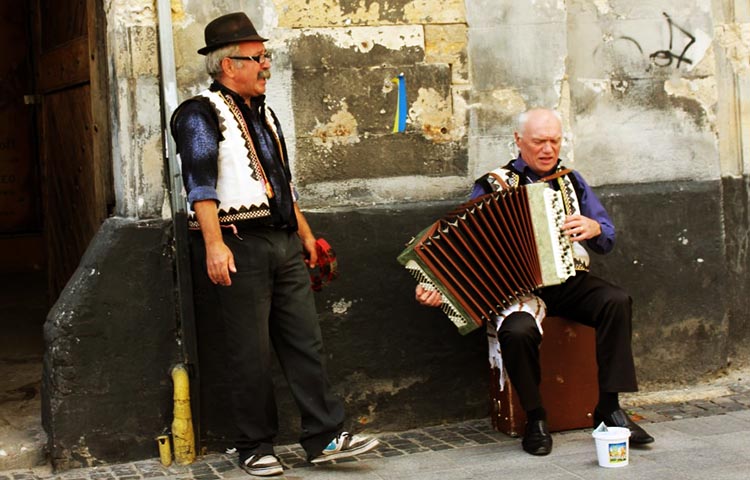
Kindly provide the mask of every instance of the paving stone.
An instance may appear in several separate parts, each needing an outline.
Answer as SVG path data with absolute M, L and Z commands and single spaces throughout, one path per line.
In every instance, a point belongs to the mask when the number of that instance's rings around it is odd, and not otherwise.
M 397 450 L 388 450 L 390 451 L 381 452 L 381 455 L 384 457 L 392 457 L 399 456 L 403 455 L 403 453 Z
M 690 444 L 698 452 L 701 446 L 700 434 L 724 435 L 714 441 L 726 443 L 726 450 L 735 443 L 731 430 L 724 427 L 724 419 L 732 416 L 750 420 L 750 386 L 738 385 L 732 388 L 733 394 L 708 401 L 704 400 L 667 404 L 658 404 L 627 409 L 643 423 L 652 424 L 650 428 L 662 443 L 659 455 L 647 451 L 640 456 L 642 462 L 652 458 L 659 461 L 670 460 L 668 444 L 671 439 L 685 447 Z M 517 449 L 519 441 L 494 430 L 489 420 L 484 418 L 451 425 L 431 426 L 404 432 L 384 434 L 378 437 L 381 443 L 377 449 L 364 455 L 338 460 L 334 464 L 356 464 L 360 462 L 402 461 L 397 458 L 429 452 L 440 457 L 453 449 L 460 459 L 461 452 L 456 449 L 471 447 L 473 451 L 487 447 L 493 449 Z M 249 478 L 236 464 L 236 456 L 221 453 L 202 456 L 189 466 L 173 465 L 165 468 L 158 460 L 141 461 L 127 464 L 86 468 L 57 475 L 27 470 L 0 472 L 0 480 L 140 480 L 166 477 L 170 480 L 215 480 Z M 284 478 L 298 478 L 308 472 L 308 478 L 343 478 L 352 472 L 318 469 L 306 461 L 306 454 L 299 445 L 286 445 L 277 447 L 277 454 L 286 469 Z M 581 446 L 579 450 L 584 451 L 590 442 L 588 433 L 579 439 L 578 431 L 557 434 L 562 442 L 586 442 L 586 447 Z M 727 458 L 733 458 L 726 451 L 725 470 L 739 478 L 744 471 L 741 467 L 726 463 Z M 715 458 L 709 455 L 698 458 L 701 464 L 714 465 Z M 429 477 L 436 472 L 420 472 L 403 478 Z M 735 464 L 747 462 L 745 455 L 734 454 L 740 459 L 731 461 Z M 685 453 L 675 446 L 674 461 Z M 594 468 L 591 478 L 600 478 L 603 472 Z M 564 464 L 568 461 L 578 462 L 576 455 L 568 455 Z M 550 478 L 569 478 L 559 472 L 549 471 L 556 474 Z M 517 460 L 521 464 L 529 459 L 521 455 Z M 529 468 L 529 478 L 534 478 L 534 468 Z M 681 474 L 693 478 L 686 468 Z M 631 467 L 630 472 L 637 476 L 641 474 Z M 739 436 L 743 427 L 735 424 Z M 576 452 L 575 448 L 570 448 L 561 451 Z M 658 428 L 661 423 L 669 426 L 662 429 Z M 554 450 L 559 455 L 561 450 Z
M 440 444 L 434 445 L 429 447 L 430 450 L 434 451 L 438 451 L 452 449 L 453 447 L 448 444 L 442 443 Z

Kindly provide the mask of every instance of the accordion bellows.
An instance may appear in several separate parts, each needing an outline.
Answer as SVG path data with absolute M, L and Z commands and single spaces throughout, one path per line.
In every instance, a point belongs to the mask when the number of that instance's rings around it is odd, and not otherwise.
M 398 257 L 398 261 L 411 273 L 424 288 L 439 291 L 442 295 L 442 309 L 462 334 L 468 333 L 499 314 L 518 299 L 541 287 L 560 284 L 575 273 L 571 241 L 560 232 L 565 216 L 561 194 L 540 183 L 490 193 L 463 204 L 418 234 Z

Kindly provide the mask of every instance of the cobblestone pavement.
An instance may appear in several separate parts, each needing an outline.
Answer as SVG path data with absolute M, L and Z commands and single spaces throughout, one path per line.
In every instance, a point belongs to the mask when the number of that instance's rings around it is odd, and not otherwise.
M 0 480 L 135 480 L 142 479 L 207 480 L 218 480 L 230 478 L 250 478 L 237 466 L 236 455 L 215 453 L 199 457 L 193 464 L 186 466 L 173 465 L 169 467 L 162 466 L 158 458 L 130 463 L 78 469 L 56 474 L 45 469 L 23 470 L 0 472 Z M 406 457 L 415 453 L 444 451 L 485 445 L 514 443 L 518 440 L 494 431 L 488 418 L 454 424 L 429 427 L 396 433 L 384 433 L 378 435 L 381 445 L 375 451 L 350 459 L 342 460 L 337 463 L 359 462 L 390 457 Z M 723 415 L 735 412 L 750 411 L 750 385 L 734 385 L 731 394 L 709 400 L 697 400 L 686 402 L 653 404 L 642 407 L 628 408 L 629 412 L 644 425 L 685 419 Z M 313 471 L 320 469 L 307 463 L 300 445 L 277 446 L 277 453 L 285 467 L 285 476 L 273 478 L 299 479 L 312 476 L 322 478 Z

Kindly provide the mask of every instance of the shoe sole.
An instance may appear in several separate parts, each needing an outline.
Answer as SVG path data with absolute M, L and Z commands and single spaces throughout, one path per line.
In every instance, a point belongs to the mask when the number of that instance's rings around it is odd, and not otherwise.
M 274 465 L 263 467 L 254 467 L 246 466 L 242 465 L 241 467 L 244 471 L 250 475 L 257 476 L 274 476 L 283 474 L 283 467 L 280 465 Z
M 653 437 L 644 441 L 634 441 L 634 440 L 631 435 L 629 440 L 629 444 L 634 446 L 643 445 L 647 445 L 653 443 L 654 443 L 655 439 Z M 593 429 L 599 428 L 597 427 L 602 423 L 604 423 L 606 427 L 610 427 L 619 426 L 617 425 L 607 425 L 605 421 L 601 420 L 598 424 L 595 420 Z M 624 428 L 629 428 L 627 427 L 621 427 Z M 632 436 L 632 432 L 631 430 L 631 434 Z
M 653 437 L 644 441 L 635 441 L 631 436 L 628 443 L 632 446 L 647 445 L 653 443 L 654 443 L 655 439 Z M 608 425 L 604 424 L 607 426 L 615 426 L 613 425 Z M 628 428 L 626 427 L 621 427 L 624 428 Z
M 632 437 L 630 440 L 630 444 L 636 446 L 641 445 L 645 445 L 649 444 L 654 443 L 654 439 L 653 438 L 643 441 L 633 441 Z
M 311 463 L 318 464 L 348 457 L 359 455 L 367 452 L 379 445 L 379 440 L 375 439 L 371 439 L 370 441 L 356 448 L 350 449 L 329 454 L 324 454 L 312 460 Z
M 544 447 L 538 447 L 537 449 L 533 450 L 528 449 L 522 446 L 522 449 L 529 454 L 536 456 L 545 456 L 550 454 L 552 450 L 552 445 L 548 448 Z

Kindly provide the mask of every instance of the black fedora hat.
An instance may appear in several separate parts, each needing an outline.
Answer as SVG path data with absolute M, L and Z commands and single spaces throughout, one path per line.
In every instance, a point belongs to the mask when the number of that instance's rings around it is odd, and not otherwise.
M 259 41 L 264 42 L 268 40 L 260 36 L 257 32 L 251 21 L 244 12 L 238 12 L 221 16 L 213 20 L 205 27 L 204 34 L 206 46 L 198 50 L 199 54 L 204 55 L 215 49 L 231 44 L 246 41 Z

